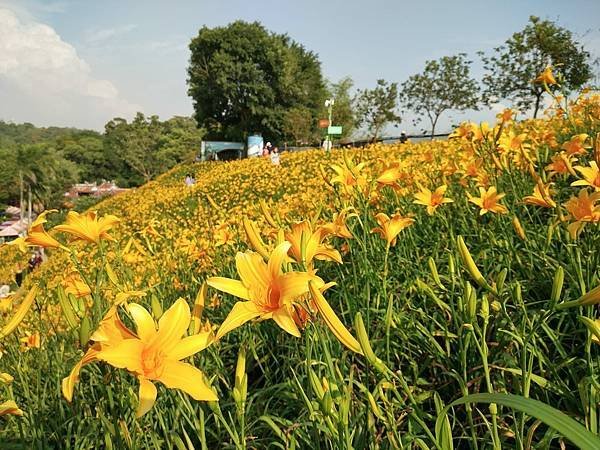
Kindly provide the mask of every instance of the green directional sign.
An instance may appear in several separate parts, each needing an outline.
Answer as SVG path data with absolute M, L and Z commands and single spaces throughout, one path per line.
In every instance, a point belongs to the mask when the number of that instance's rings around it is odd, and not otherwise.
M 341 135 L 342 133 L 342 126 L 329 126 L 327 130 L 327 134 L 332 135 Z

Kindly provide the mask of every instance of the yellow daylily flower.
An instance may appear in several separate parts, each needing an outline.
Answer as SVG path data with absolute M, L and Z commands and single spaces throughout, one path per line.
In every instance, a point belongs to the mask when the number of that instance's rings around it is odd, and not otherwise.
M 445 198 L 444 195 L 447 190 L 448 185 L 443 185 L 436 188 L 434 192 L 424 187 L 420 187 L 420 191 L 414 195 L 415 199 L 412 203 L 423 205 L 427 207 L 427 212 L 429 215 L 433 215 L 437 208 L 441 205 L 447 203 L 451 203 L 454 201 L 449 198 Z
M 318 287 L 324 287 L 324 282 L 318 277 L 305 272 L 282 272 L 282 266 L 286 259 L 288 251 L 292 245 L 288 242 L 283 242 L 274 249 L 267 264 L 259 254 L 252 252 L 240 253 L 236 254 L 236 266 L 241 280 L 236 280 L 220 277 L 212 277 L 207 280 L 207 285 L 245 300 L 236 303 L 218 330 L 216 338 L 220 339 L 227 333 L 249 321 L 256 318 L 263 320 L 272 319 L 285 331 L 299 338 L 300 333 L 294 321 L 294 301 L 308 293 L 308 282 L 313 280 Z
M 63 395 L 68 402 L 72 402 L 74 387 L 79 379 L 79 374 L 83 366 L 91 363 L 97 361 L 97 355 L 99 351 L 116 345 L 126 339 L 133 339 L 137 336 L 132 332 L 123 324 L 118 315 L 117 305 L 113 305 L 108 311 L 100 323 L 96 331 L 90 337 L 90 341 L 94 343 L 87 351 L 81 360 L 74 366 L 69 375 L 62 380 L 62 391 Z
M 291 244 L 289 255 L 295 259 L 299 263 L 303 263 L 310 267 L 313 259 L 334 261 L 338 263 L 342 263 L 341 255 L 338 251 L 331 247 L 323 244 L 324 233 L 322 228 L 314 230 L 308 221 L 292 224 L 290 232 L 285 234 L 285 239 Z
M 93 243 L 99 243 L 101 239 L 114 240 L 107 232 L 117 223 L 121 221 L 115 215 L 107 215 L 98 219 L 96 211 L 89 211 L 84 214 L 80 214 L 74 211 L 69 211 L 66 219 L 66 223 L 53 228 L 58 231 L 64 232 L 73 236 L 75 240 L 81 240 Z
M 589 163 L 589 167 L 581 166 L 575 166 L 574 169 L 578 171 L 583 177 L 583 180 L 578 180 L 572 183 L 571 182 L 571 186 L 588 186 L 593 187 L 596 191 L 600 191 L 600 170 L 596 161 L 592 161 Z
M 374 228 L 370 231 L 378 233 L 387 241 L 388 245 L 393 246 L 396 244 L 397 237 L 400 232 L 414 223 L 414 219 L 409 217 L 404 217 L 397 213 L 391 218 L 386 213 L 378 213 L 376 217 L 379 227 Z
M 486 190 L 483 187 L 479 187 L 480 197 L 471 196 L 468 192 L 467 194 L 469 201 L 480 207 L 480 215 L 484 215 L 488 212 L 492 212 L 502 214 L 506 214 L 509 210 L 504 206 L 498 202 L 506 195 L 503 193 L 498 194 L 495 187 L 492 186 Z
M 0 404 L 0 416 L 11 415 L 23 416 L 25 414 L 24 413 L 18 406 L 14 401 L 10 400 L 4 402 Z
M 551 188 L 552 183 L 545 185 L 539 182 L 535 186 L 532 195 L 524 197 L 523 200 L 525 204 L 534 205 L 543 207 L 548 208 L 555 208 L 556 204 L 551 197 L 552 192 L 550 188 Z
M 41 341 L 39 332 L 34 332 L 36 333 L 30 334 L 19 339 L 20 342 L 24 344 L 24 347 L 25 351 L 26 351 L 33 348 L 40 348 L 41 346 Z
M 595 192 L 590 195 L 587 189 L 582 189 L 577 196 L 571 197 L 564 205 L 568 213 L 571 220 L 575 220 L 566 227 L 574 240 L 587 222 L 600 223 L 600 205 L 595 205 L 600 199 L 600 192 Z
M 330 166 L 336 174 L 330 181 L 331 185 L 337 184 L 341 185 L 346 193 L 352 193 L 354 188 L 361 188 L 367 185 L 367 178 L 360 172 L 365 168 L 365 163 L 360 163 L 351 168 L 347 167 L 347 165 L 342 166 L 336 165 L 332 165 Z
M 74 295 L 76 298 L 80 298 L 85 297 L 91 294 L 91 290 L 89 286 L 83 281 L 80 275 L 76 272 L 72 272 L 66 276 L 62 284 L 64 288 L 65 293 Z
M 202 371 L 190 364 L 180 361 L 206 348 L 212 341 L 212 333 L 206 332 L 182 338 L 189 326 L 191 319 L 190 307 L 184 299 L 178 299 L 160 318 L 157 326 L 150 313 L 139 304 L 132 303 L 128 305 L 128 310 L 137 327 L 137 336 L 130 339 L 124 339 L 114 345 L 100 350 L 96 356 L 98 360 L 102 360 L 115 367 L 125 369 L 137 376 L 140 383 L 139 396 L 141 398 L 136 417 L 140 417 L 151 409 L 156 399 L 157 390 L 152 381 L 159 381 L 169 388 L 180 389 L 199 401 L 218 401 L 217 396 L 206 382 Z
M 215 246 L 229 245 L 233 243 L 234 236 L 226 223 L 223 223 L 215 229 L 213 234 L 215 242 Z
M 347 208 L 338 213 L 334 213 L 332 222 L 327 223 L 319 226 L 318 228 L 323 232 L 323 236 L 328 236 L 326 235 L 334 236 L 346 239 L 352 239 L 353 236 L 346 223 L 349 217 L 357 217 L 357 213 L 349 213 Z
M 44 228 L 44 224 L 47 222 L 46 215 L 52 212 L 56 212 L 56 210 L 47 210 L 40 214 L 31 225 L 26 236 L 23 241 L 27 246 L 39 246 L 45 248 L 63 248 L 62 244 L 48 234 Z M 18 244 L 20 249 L 21 248 L 20 244 Z
M 562 144 L 561 149 L 565 150 L 567 155 L 571 156 L 574 155 L 583 155 L 587 153 L 587 148 L 590 146 L 586 146 L 585 143 L 589 136 L 587 133 L 583 133 L 572 136 L 570 140 Z
M 535 83 L 542 83 L 548 85 L 552 85 L 557 84 L 557 82 L 553 74 L 551 66 L 547 66 L 541 74 L 537 77 L 534 80 Z

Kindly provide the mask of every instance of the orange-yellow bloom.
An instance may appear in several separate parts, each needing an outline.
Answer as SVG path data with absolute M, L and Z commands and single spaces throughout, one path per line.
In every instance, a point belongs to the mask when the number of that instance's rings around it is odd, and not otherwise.
M 532 195 L 524 197 L 523 202 L 527 204 L 539 206 L 547 208 L 555 208 L 556 204 L 551 197 L 552 192 L 550 188 L 551 184 L 545 185 L 539 182 L 535 186 Z
M 421 186 L 421 191 L 415 194 L 415 199 L 412 203 L 423 205 L 427 207 L 427 212 L 429 215 L 433 215 L 436 209 L 441 205 L 447 203 L 451 203 L 454 201 L 449 198 L 445 198 L 444 195 L 447 189 L 447 185 L 442 185 L 435 189 L 435 191 L 433 192 L 427 188 Z
M 376 217 L 379 227 L 374 228 L 370 231 L 378 233 L 387 241 L 388 245 L 393 246 L 396 244 L 397 237 L 400 232 L 414 223 L 414 219 L 409 217 L 404 217 L 397 213 L 391 218 L 386 213 L 378 213 Z
M 480 215 L 483 215 L 489 212 L 504 214 L 508 212 L 507 208 L 498 202 L 506 195 L 503 193 L 498 194 L 495 187 L 492 186 L 486 190 L 482 187 L 479 187 L 480 197 L 471 196 L 468 192 L 467 194 L 469 201 L 480 207 Z
M 96 211 L 89 211 L 84 214 L 80 214 L 74 211 L 69 211 L 66 219 L 66 223 L 55 227 L 55 230 L 67 233 L 73 236 L 75 240 L 81 240 L 93 243 L 99 243 L 101 239 L 115 240 L 107 233 L 113 226 L 121 220 L 113 215 L 107 215 L 98 219 Z
M 314 230 L 311 224 L 307 220 L 302 222 L 293 224 L 290 231 L 285 234 L 285 238 L 291 245 L 289 251 L 289 255 L 294 258 L 297 262 L 308 266 L 312 263 L 313 259 L 334 261 L 338 263 L 342 262 L 341 256 L 337 250 L 324 244 L 323 241 L 325 234 L 324 230 L 321 228 Z
M 0 416 L 11 415 L 23 416 L 25 414 L 24 413 L 18 406 L 14 401 L 10 400 L 4 402 L 0 404 Z
M 71 294 L 78 298 L 86 297 L 91 294 L 91 290 L 89 286 L 82 280 L 80 275 L 76 272 L 72 272 L 66 276 L 62 283 L 66 294 Z
M 267 264 L 259 254 L 252 252 L 240 253 L 236 254 L 236 267 L 241 280 L 237 280 L 220 277 L 212 277 L 207 280 L 207 285 L 240 298 L 244 300 L 235 304 L 225 320 L 221 325 L 217 333 L 217 340 L 227 333 L 249 321 L 256 318 L 263 320 L 272 319 L 285 331 L 299 338 L 300 333 L 294 320 L 294 301 L 307 294 L 309 290 L 308 285 L 309 281 L 313 281 L 320 288 L 324 286 L 324 282 L 318 277 L 305 272 L 291 272 L 283 273 L 282 268 L 291 245 L 289 242 L 283 242 L 274 249 Z
M 566 151 L 566 155 L 584 155 L 587 151 L 587 147 L 585 146 L 585 142 L 589 136 L 584 133 L 575 135 L 568 141 L 562 144 L 561 148 Z
M 581 166 L 575 166 L 574 169 L 578 171 L 583 177 L 583 180 L 578 180 L 572 183 L 571 186 L 588 186 L 593 187 L 596 191 L 600 191 L 600 170 L 596 161 L 591 161 L 589 167 Z
M 549 172 L 549 177 L 553 177 L 555 175 L 565 175 L 570 173 L 575 175 L 573 170 L 572 165 L 577 159 L 563 152 L 553 155 L 551 158 L 552 162 L 545 167 L 545 170 Z
M 347 165 L 342 166 L 334 165 L 330 165 L 336 174 L 330 181 L 330 184 L 340 184 L 346 193 L 351 193 L 354 188 L 363 188 L 367 183 L 367 178 L 360 172 L 364 169 L 365 163 L 360 163 L 351 168 L 347 167 Z
M 217 396 L 206 382 L 203 373 L 193 365 L 180 361 L 206 348 L 212 341 L 211 332 L 205 332 L 183 338 L 189 326 L 191 319 L 190 307 L 184 299 L 178 299 L 160 318 L 157 326 L 150 313 L 139 304 L 131 303 L 127 306 L 137 329 L 137 337 L 130 339 L 125 339 L 114 345 L 100 350 L 96 358 L 118 368 L 123 368 L 136 375 L 140 383 L 139 395 L 140 399 L 137 416 L 140 417 L 151 409 L 156 399 L 157 391 L 152 381 L 159 381 L 169 388 L 181 389 L 198 401 L 218 401 Z
M 571 220 L 574 220 L 567 228 L 572 238 L 576 238 L 578 234 L 582 229 L 586 222 L 591 222 L 596 223 L 600 222 L 600 205 L 596 206 L 596 202 L 600 199 L 600 192 L 595 192 L 590 195 L 587 189 L 582 189 L 579 193 L 577 197 L 570 198 L 564 205 L 568 212 Z
M 553 74 L 551 66 L 547 66 L 544 70 L 539 76 L 535 78 L 534 82 L 537 83 L 542 83 L 548 85 L 552 85 L 557 84 L 557 82 Z
M 215 246 L 230 245 L 233 241 L 233 234 L 226 223 L 223 223 L 215 229 L 213 234 L 215 242 Z
M 31 225 L 25 238 L 24 243 L 29 246 L 38 246 L 46 248 L 60 248 L 63 246 L 58 241 L 50 236 L 44 229 L 44 223 L 47 223 L 46 216 L 49 212 L 54 212 L 57 210 L 48 210 L 41 213 Z
M 40 348 L 41 344 L 41 341 L 39 332 L 34 332 L 36 333 L 30 334 L 19 339 L 20 342 L 24 344 L 25 351 L 26 351 L 33 348 Z
M 323 232 L 323 236 L 331 235 L 346 239 L 354 238 L 346 223 L 349 217 L 356 216 L 356 213 L 352 213 L 348 214 L 348 209 L 345 209 L 338 213 L 334 213 L 332 222 L 317 227 Z

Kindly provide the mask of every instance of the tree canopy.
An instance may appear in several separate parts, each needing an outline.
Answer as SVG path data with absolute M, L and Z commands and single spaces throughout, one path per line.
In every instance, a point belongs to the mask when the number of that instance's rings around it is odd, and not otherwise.
M 286 112 L 294 110 L 305 118 L 310 113 L 311 127 L 314 128 L 326 94 L 320 63 L 316 54 L 308 50 L 285 35 L 269 32 L 261 24 L 236 21 L 227 26 L 213 28 L 203 27 L 190 43 L 191 56 L 188 71 L 188 93 L 193 99 L 196 119 L 199 125 L 206 128 L 208 138 L 240 140 L 245 138 L 248 133 L 260 132 L 270 140 L 280 141 L 299 138 L 286 132 Z
M 545 90 L 544 85 L 532 82 L 547 66 L 551 66 L 556 74 L 563 80 L 563 87 L 569 90 L 575 90 L 583 86 L 593 76 L 589 61 L 590 55 L 574 38 L 572 32 L 548 20 L 543 20 L 531 15 L 529 22 L 523 30 L 515 33 L 502 45 L 494 49 L 493 55 L 487 56 L 480 51 L 486 72 L 483 78 L 484 89 L 483 100 L 489 104 L 504 99 L 512 101 L 517 108 L 523 112 L 533 109 L 533 116 L 537 116 Z
M 376 88 L 370 89 L 366 89 L 358 91 L 355 102 L 357 122 L 357 126 L 364 126 L 370 134 L 373 141 L 375 141 L 384 127 L 391 123 L 397 124 L 402 120 L 396 111 L 398 104 L 398 83 L 389 83 L 382 79 L 378 79 Z
M 466 55 L 462 53 L 457 55 L 443 57 L 438 60 L 427 61 L 422 73 L 410 76 L 402 85 L 402 101 L 403 105 L 420 116 L 425 116 L 429 119 L 431 126 L 431 132 L 433 136 L 439 118 L 445 111 L 454 110 L 476 109 L 478 100 L 478 85 L 475 79 L 470 78 L 469 71 L 470 61 L 466 60 Z

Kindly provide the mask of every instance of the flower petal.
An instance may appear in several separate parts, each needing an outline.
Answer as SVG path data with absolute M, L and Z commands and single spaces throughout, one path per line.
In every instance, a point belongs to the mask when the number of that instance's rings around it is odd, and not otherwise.
M 221 325 L 217 333 L 216 338 L 217 340 L 223 337 L 227 333 L 249 321 L 261 315 L 261 312 L 255 304 L 249 301 L 247 302 L 237 302 L 233 307 L 224 321 Z
M 97 353 L 97 358 L 117 368 L 124 368 L 132 372 L 138 373 L 142 373 L 142 353 L 144 349 L 144 345 L 143 342 L 137 339 L 126 339 L 107 349 L 103 349 Z
M 83 366 L 88 364 L 97 360 L 97 355 L 98 351 L 96 349 L 90 348 L 85 354 L 81 360 L 73 367 L 69 375 L 63 379 L 61 384 L 62 390 L 63 395 L 68 402 L 72 402 L 74 387 L 79 379 L 79 374 Z
M 308 293 L 308 285 L 309 281 L 314 281 L 319 287 L 323 285 L 323 281 L 316 276 L 303 272 L 289 272 L 279 277 L 280 289 L 280 301 L 284 303 L 288 302 L 304 294 Z
M 218 401 L 218 397 L 206 382 L 202 371 L 189 364 L 178 361 L 168 360 L 164 364 L 165 369 L 162 375 L 157 379 L 170 388 L 181 389 L 196 400 L 205 401 Z
M 284 241 L 275 248 L 272 253 L 269 260 L 268 265 L 268 269 L 272 278 L 275 278 L 280 275 L 281 271 L 281 267 L 286 258 L 288 251 L 291 246 L 291 242 Z
M 227 293 L 246 300 L 250 300 L 250 295 L 248 290 L 241 281 L 222 277 L 212 277 L 207 280 L 207 284 L 212 287 L 223 292 Z
M 135 322 L 138 336 L 143 341 L 149 342 L 156 334 L 156 325 L 150 313 L 145 308 L 138 304 L 134 303 L 129 303 L 127 308 L 134 322 Z
M 290 314 L 287 306 L 283 306 L 277 310 L 273 313 L 272 318 L 277 324 L 280 327 L 285 331 L 292 335 L 296 337 L 300 337 L 301 336 L 296 324 Z
M 155 336 L 151 345 L 158 344 L 166 354 L 179 342 L 184 334 L 187 330 L 191 319 L 191 312 L 188 304 L 184 299 L 180 298 L 159 318 L 158 331 Z
M 180 360 L 188 357 L 206 348 L 212 343 L 213 339 L 212 332 L 208 331 L 209 332 L 204 332 L 184 338 L 167 354 L 167 358 L 176 360 Z
M 139 379 L 140 384 L 139 391 L 139 403 L 136 415 L 137 418 L 141 417 L 149 411 L 155 403 L 157 395 L 157 390 L 155 385 L 145 377 L 140 376 Z

